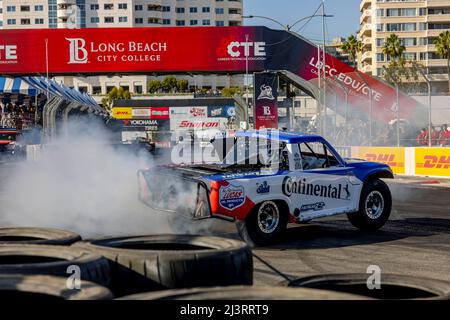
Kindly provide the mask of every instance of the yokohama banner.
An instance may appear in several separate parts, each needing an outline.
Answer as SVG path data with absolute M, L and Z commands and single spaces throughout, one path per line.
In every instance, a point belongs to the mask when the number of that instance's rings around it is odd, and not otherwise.
M 277 106 L 278 92 L 278 75 L 273 72 L 266 72 L 264 73 L 255 73 L 254 84 L 254 113 L 255 129 L 278 128 L 278 110 Z
M 247 59 L 250 72 L 274 71 L 283 70 L 290 72 L 310 85 L 315 86 L 322 64 L 318 58 L 317 47 L 294 33 L 262 27 L 170 27 L 166 28 L 125 28 L 4 30 L 0 31 L 0 74 L 9 75 L 23 75 L 44 74 L 46 70 L 46 41 L 48 45 L 48 68 L 51 75 L 83 74 L 170 73 L 202 72 L 207 73 L 245 73 Z M 333 56 L 327 55 L 325 69 L 331 98 L 335 93 L 343 98 L 345 93 L 340 87 L 345 87 L 348 91 L 350 106 L 369 114 L 369 100 L 373 102 L 373 118 L 385 122 L 395 119 L 397 110 L 395 89 L 366 74 L 362 74 Z M 401 93 L 399 100 L 400 104 L 400 119 L 420 118 L 416 101 Z

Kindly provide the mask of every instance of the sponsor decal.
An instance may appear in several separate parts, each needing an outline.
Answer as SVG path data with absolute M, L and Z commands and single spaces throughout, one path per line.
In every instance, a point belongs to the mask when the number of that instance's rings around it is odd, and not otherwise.
M 233 210 L 243 205 L 245 201 L 245 197 L 244 188 L 241 186 L 236 186 L 230 185 L 226 187 L 222 186 L 219 190 L 219 201 L 221 206 L 227 209 L 232 210 Z
M 128 108 L 116 107 L 117 108 L 113 108 L 112 113 L 113 111 L 113 117 L 117 119 L 132 119 L 132 108 Z
M 405 174 L 405 148 L 387 147 L 352 147 L 352 152 L 351 156 L 354 158 L 360 158 L 368 161 L 375 162 L 383 163 L 389 165 L 394 173 L 399 174 Z
M 190 107 L 171 107 L 170 110 L 170 117 L 173 118 L 183 119 L 190 118 L 207 118 L 208 116 L 208 107 L 201 106 L 197 107 L 194 106 Z
M 230 117 L 234 117 L 236 113 L 235 111 L 235 107 L 233 106 L 209 106 L 208 109 L 208 117 L 225 117 L 229 118 Z
M 9 44 L 8 45 L 4 44 L 0 44 L 0 64 L 16 64 L 18 59 L 17 52 L 17 45 L 13 45 Z
M 302 160 L 300 154 L 296 152 L 294 155 L 294 166 L 295 170 L 299 170 L 303 169 L 302 166 Z
M 140 132 L 141 131 L 158 131 L 169 130 L 170 126 L 169 120 L 163 119 L 154 119 L 140 120 L 134 119 L 132 120 L 123 120 L 123 125 L 128 128 L 138 128 Z
M 243 61 L 248 60 L 252 61 L 259 60 L 266 60 L 266 42 L 260 41 L 241 41 L 236 39 L 232 37 L 227 37 L 221 40 L 221 45 L 217 48 L 216 52 L 218 56 L 218 61 Z
M 133 109 L 132 112 L 133 117 L 150 117 L 151 113 L 151 109 L 149 108 L 141 108 L 137 109 Z
M 260 87 L 260 93 L 257 99 L 258 100 L 265 100 L 263 99 L 270 100 L 275 100 L 275 98 L 273 95 L 272 91 L 272 87 L 268 85 L 264 84 Z
M 256 192 L 259 194 L 269 193 L 270 191 L 270 186 L 267 181 L 265 181 L 261 183 L 262 184 L 257 183 L 257 187 Z
M 317 203 L 302 205 L 300 209 L 301 212 L 308 211 L 317 211 L 321 210 L 325 207 L 325 203 L 323 202 L 317 202 Z
M 169 111 L 169 107 L 153 107 L 150 109 L 151 111 L 150 119 L 169 119 L 170 115 Z
M 330 184 L 315 184 L 307 182 L 306 178 L 286 176 L 283 180 L 282 187 L 282 193 L 288 197 L 291 197 L 293 194 L 306 195 L 325 198 L 338 199 L 345 200 L 349 200 L 351 195 L 349 189 L 349 184 L 336 184 L 338 185 Z
M 192 107 L 189 112 L 192 117 L 207 117 L 207 112 L 206 108 L 202 107 Z
M 439 176 L 446 177 L 450 176 L 450 148 L 415 148 L 415 173 L 420 175 Z

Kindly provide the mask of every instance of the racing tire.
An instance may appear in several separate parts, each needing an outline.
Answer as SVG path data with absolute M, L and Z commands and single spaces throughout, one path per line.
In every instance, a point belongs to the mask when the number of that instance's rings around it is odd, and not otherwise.
M 404 300 L 417 299 L 431 299 L 446 300 L 450 299 L 450 282 L 404 275 L 388 274 L 381 274 L 379 289 L 369 289 L 368 286 L 370 274 L 331 274 L 325 275 L 310 276 L 294 280 L 288 283 L 288 287 L 296 287 L 335 291 L 337 292 L 355 294 L 375 299 L 400 299 Z
M 75 266 L 79 267 L 80 273 L 80 279 L 93 282 L 102 285 L 109 286 L 110 271 L 108 261 L 99 255 L 94 254 L 85 250 L 79 249 L 72 247 L 37 245 L 0 245 L 0 274 L 44 275 L 60 276 L 67 278 L 74 272 L 68 267 Z
M 370 231 L 377 230 L 384 226 L 388 219 L 391 213 L 392 201 L 391 193 L 386 183 L 379 179 L 373 179 L 364 183 L 361 193 L 359 205 L 359 210 L 356 212 L 347 214 L 348 219 L 352 225 L 361 230 L 366 231 Z
M 67 278 L 51 276 L 33 275 L 6 275 L 0 274 L 0 298 L 2 301 L 9 300 L 24 301 L 29 301 L 66 300 L 109 300 L 113 299 L 112 293 L 106 288 L 94 283 L 87 281 L 80 281 L 80 289 L 69 289 L 67 285 Z
M 196 288 L 180 290 L 168 290 L 156 292 L 144 293 L 121 297 L 116 300 L 195 300 L 199 301 L 206 300 L 296 300 L 367 300 L 368 298 L 351 294 L 329 291 L 312 289 L 277 287 L 229 286 L 231 287 L 200 288 Z
M 152 235 L 148 236 L 114 238 L 79 242 L 74 246 L 92 251 L 105 257 L 109 260 L 111 269 L 111 288 L 116 296 L 153 290 L 198 287 L 238 285 L 251 285 L 253 281 L 253 263 L 251 250 L 244 242 L 225 238 L 189 235 Z
M 46 228 L 37 228 L 19 227 L 14 228 L 0 228 L 0 245 L 7 244 L 34 244 L 57 245 L 65 245 L 67 246 L 81 240 L 80 235 L 69 231 L 56 229 Z
M 270 201 L 264 201 L 256 206 L 244 221 L 237 221 L 236 224 L 238 232 L 241 237 L 246 243 L 252 247 L 270 245 L 276 243 L 284 233 L 287 227 L 288 219 L 288 207 L 280 202 Z

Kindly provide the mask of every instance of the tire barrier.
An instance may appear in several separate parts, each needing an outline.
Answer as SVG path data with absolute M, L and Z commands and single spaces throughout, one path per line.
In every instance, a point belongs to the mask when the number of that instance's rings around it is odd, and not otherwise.
M 17 227 L 12 228 L 0 228 L 0 245 L 7 244 L 34 244 L 57 245 L 70 245 L 82 239 L 78 234 L 69 231 L 56 229 L 46 228 L 37 228 Z
M 116 296 L 153 290 L 198 287 L 239 285 L 251 285 L 253 281 L 253 264 L 251 250 L 244 242 L 224 238 L 187 235 L 154 235 L 150 236 L 113 238 L 100 240 L 77 242 L 75 246 L 106 257 L 110 261 L 111 273 L 111 288 Z
M 71 275 L 70 270 L 74 267 L 79 270 L 79 275 L 82 280 L 90 281 L 104 286 L 108 286 L 110 281 L 110 274 L 109 265 L 106 259 L 96 254 L 72 247 L 40 245 L 0 245 L 0 274 L 43 275 L 59 276 L 67 278 Z
M 299 288 L 271 287 L 235 286 L 228 287 L 200 288 L 177 290 L 169 290 L 137 294 L 118 298 L 118 300 L 366 300 L 370 298 L 353 294 L 322 290 Z
M 446 300 L 450 299 L 450 282 L 436 280 L 403 275 L 387 274 L 381 274 L 380 289 L 374 289 L 370 290 L 367 284 L 369 274 L 330 274 L 328 275 L 321 275 L 306 277 L 294 280 L 286 284 L 290 287 L 308 288 L 354 294 L 377 299 L 400 299 L 404 300 L 415 299 L 429 299 Z
M 29 301 L 66 300 L 109 300 L 113 298 L 112 293 L 106 288 L 87 281 L 81 281 L 79 289 L 71 290 L 67 288 L 66 278 L 52 276 L 28 275 L 6 275 L 0 274 L 0 298 L 2 301 L 6 300 Z

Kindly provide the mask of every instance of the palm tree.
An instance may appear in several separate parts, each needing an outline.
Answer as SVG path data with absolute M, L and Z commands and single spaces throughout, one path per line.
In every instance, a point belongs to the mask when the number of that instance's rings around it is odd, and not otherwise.
M 341 50 L 342 49 L 344 53 L 348 54 L 350 59 L 354 64 L 355 67 L 357 67 L 357 54 L 362 52 L 363 50 L 363 45 L 362 41 L 358 40 L 354 35 L 350 35 L 344 42 L 341 46 Z
M 393 33 L 386 39 L 384 45 L 382 49 L 382 52 L 387 56 L 389 56 L 398 62 L 400 61 L 403 53 L 406 49 L 404 45 L 402 45 L 401 41 L 397 35 Z
M 444 58 L 445 59 L 447 59 L 447 71 L 449 79 L 449 94 L 450 92 L 450 31 L 446 31 L 442 32 L 434 42 L 435 46 L 436 46 L 437 54 Z

